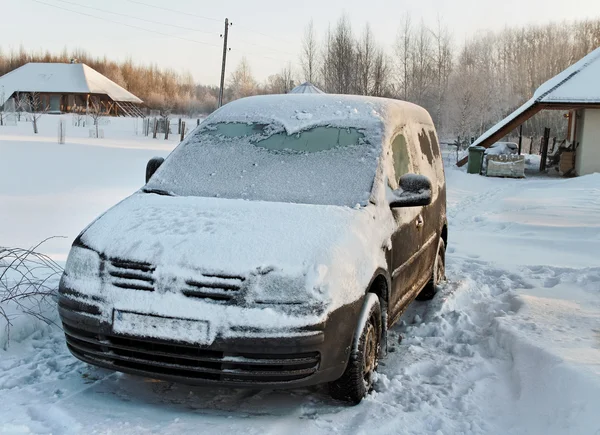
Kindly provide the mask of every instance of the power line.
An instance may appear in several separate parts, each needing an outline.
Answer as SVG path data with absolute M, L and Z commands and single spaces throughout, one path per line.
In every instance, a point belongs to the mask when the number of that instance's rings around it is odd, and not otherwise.
M 151 33 L 196 43 L 210 46 L 219 47 L 219 45 L 215 44 L 183 37 L 137 26 L 120 22 L 79 11 L 77 11 L 48 3 L 43 2 L 39 0 L 31 0 L 37 3 L 74 13 L 81 15 L 86 16 L 105 21 L 144 31 Z
M 270 50 L 284 54 L 292 56 L 296 56 L 293 53 L 281 50 L 266 46 L 250 42 L 244 41 L 240 41 L 241 44 L 244 44 L 266 49 Z
M 82 5 L 78 3 L 65 0 L 55 0 L 63 3 L 83 7 L 101 12 L 107 13 L 128 18 L 132 18 L 138 20 L 154 24 L 164 25 L 189 31 L 202 33 L 209 34 L 214 34 L 217 32 L 211 32 L 197 29 L 163 22 L 151 20 L 117 12 L 107 10 L 86 5 Z
M 78 11 L 38 0 L 31 0 L 34 2 L 58 9 L 112 23 L 158 35 L 174 38 L 185 41 L 215 47 L 219 47 L 219 45 L 167 33 L 117 21 L 84 12 Z M 279 62 L 286 62 L 291 63 L 291 61 L 263 55 L 255 52 L 239 50 L 241 54 L 249 55 Z M 142 3 L 135 0 L 127 0 L 136 3 Z M 72 3 L 65 0 L 57 0 L 67 3 Z M 247 43 L 249 44 L 258 46 L 257 44 Z M 166 23 L 155 22 L 155 23 L 164 24 Z M 114 13 L 118 15 L 126 15 L 124 14 L 120 14 Z M 231 49 L 235 52 L 238 50 Z M 297 65 L 297 62 L 292 62 Z M 96 8 L 91 8 L 94 9 L 100 9 Z M 291 53 L 286 53 L 291 55 Z
M 246 51 L 240 51 L 238 52 L 244 55 L 247 55 L 264 58 L 265 59 L 272 60 L 280 62 L 292 63 L 296 65 L 300 65 L 295 61 L 286 60 L 284 59 L 271 57 L 267 56 L 254 52 L 245 50 Z M 235 48 L 231 48 L 232 53 L 233 52 L 237 51 L 236 50 Z
M 159 21 L 151 20 L 117 12 L 107 10 L 86 5 L 82 5 L 78 3 L 65 0 L 54 0 L 64 3 L 76 6 L 82 7 L 101 12 L 138 20 L 154 24 L 164 25 L 189 31 L 202 33 L 209 34 L 214 34 L 217 32 L 210 32 L 193 28 L 177 25 Z M 257 47 L 292 56 L 296 56 L 292 53 L 288 52 L 271 47 L 266 46 L 250 42 L 244 41 L 240 41 L 240 43 Z
M 286 38 L 278 37 L 271 35 L 266 34 L 262 32 L 250 29 L 243 26 L 236 26 L 238 27 L 249 32 L 255 33 L 268 38 L 272 39 L 276 41 L 281 42 L 282 39 L 287 41 L 289 43 L 296 43 L 291 41 Z
M 206 20 L 215 21 L 220 23 L 222 21 L 219 19 L 213 18 L 200 15 L 188 12 L 186 12 L 174 9 L 167 8 L 146 3 L 141 1 L 135 0 L 126 0 L 129 1 L 129 2 L 154 8 L 161 10 L 167 11 L 184 15 L 191 16 L 204 19 Z
M 182 15 L 190 16 L 221 23 L 222 19 L 218 19 L 180 10 L 168 8 L 151 4 L 138 0 L 127 0 L 129 2 L 145 6 L 175 13 Z M 275 40 L 279 42 L 283 39 L 287 39 L 275 36 L 266 34 L 262 32 L 253 30 L 243 26 L 239 26 L 235 25 L 243 30 L 261 35 Z

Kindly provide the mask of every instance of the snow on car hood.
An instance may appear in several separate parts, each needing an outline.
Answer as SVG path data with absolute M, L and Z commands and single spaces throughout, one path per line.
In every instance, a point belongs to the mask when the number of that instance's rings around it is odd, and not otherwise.
M 300 294 L 314 301 L 318 300 L 332 309 L 361 298 L 375 269 L 385 263 L 382 247 L 389 236 L 381 231 L 386 225 L 374 225 L 375 207 L 355 209 L 346 207 L 251 201 L 216 198 L 163 196 L 138 192 L 114 207 L 85 230 L 81 237 L 83 244 L 107 257 L 145 263 L 180 274 L 195 270 L 215 273 L 261 277 L 258 285 L 253 285 L 254 298 L 276 302 L 288 300 Z

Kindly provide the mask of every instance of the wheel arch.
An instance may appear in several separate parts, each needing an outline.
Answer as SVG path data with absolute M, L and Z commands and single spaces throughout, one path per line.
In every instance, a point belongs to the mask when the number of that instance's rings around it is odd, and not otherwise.
M 444 221 L 441 232 L 441 237 L 446 247 L 448 246 L 448 223 L 445 221 Z
M 387 352 L 387 342 L 388 320 L 388 305 L 391 288 L 391 277 L 387 270 L 382 268 L 378 268 L 373 275 L 366 291 L 367 294 L 372 293 L 378 296 L 380 303 L 382 319 L 382 325 L 381 348 L 384 354 L 383 357 Z

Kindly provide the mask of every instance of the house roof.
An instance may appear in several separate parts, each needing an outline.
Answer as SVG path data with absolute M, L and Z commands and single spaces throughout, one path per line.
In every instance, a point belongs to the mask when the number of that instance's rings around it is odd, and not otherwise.
M 29 63 L 0 77 L 0 105 L 4 103 L 14 92 L 43 92 L 95 94 L 107 94 L 113 101 L 121 102 L 142 103 L 142 100 L 106 77 L 84 64 L 56 63 Z
M 551 109 L 555 106 L 590 104 L 600 104 L 600 48 L 597 48 L 579 61 L 546 82 L 537 89 L 532 98 L 512 113 L 488 130 L 475 141 L 472 146 L 489 146 L 536 113 L 544 109 Z
M 289 93 L 296 94 L 323 94 L 324 92 L 311 83 L 309 82 L 305 82 L 291 90 Z

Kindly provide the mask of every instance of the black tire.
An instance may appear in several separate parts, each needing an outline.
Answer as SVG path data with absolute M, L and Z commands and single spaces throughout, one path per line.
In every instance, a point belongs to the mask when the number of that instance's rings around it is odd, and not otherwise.
M 359 404 L 364 397 L 372 390 L 374 373 L 377 369 L 382 331 L 382 324 L 381 307 L 377 295 L 369 293 L 365 302 L 364 313 L 366 313 L 366 320 L 355 335 L 349 360 L 344 374 L 337 380 L 329 384 L 330 394 L 333 398 L 355 404 Z M 365 318 L 361 317 L 360 321 Z
M 438 246 L 438 250 L 433 268 L 432 276 L 430 280 L 417 296 L 416 299 L 420 301 L 427 301 L 433 299 L 437 291 L 439 285 L 446 279 L 445 274 L 445 242 L 440 238 Z

